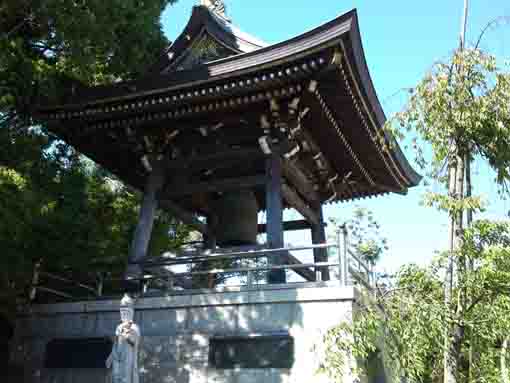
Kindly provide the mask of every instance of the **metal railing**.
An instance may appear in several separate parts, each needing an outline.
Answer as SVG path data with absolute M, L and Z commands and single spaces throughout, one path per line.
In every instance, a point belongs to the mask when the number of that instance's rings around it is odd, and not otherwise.
M 139 265 L 143 270 L 143 277 L 134 280 L 142 282 L 142 293 L 147 291 L 147 286 L 154 282 L 159 282 L 160 289 L 166 292 L 175 290 L 177 285 L 182 289 L 185 282 L 189 284 L 183 288 L 190 289 L 192 280 L 199 277 L 223 275 L 246 275 L 245 286 L 251 286 L 255 284 L 255 274 L 280 270 L 291 270 L 307 277 L 316 276 L 311 281 L 321 281 L 324 269 L 335 276 L 341 286 L 359 284 L 371 290 L 375 287 L 374 273 L 368 264 L 358 256 L 349 243 L 349 237 L 346 228 L 342 227 L 336 233 L 335 241 L 330 243 L 318 244 L 304 246 L 289 246 L 275 249 L 259 245 L 225 249 L 182 251 L 172 256 L 162 256 L 134 264 Z M 54 274 L 42 271 L 39 263 L 34 269 L 33 283 L 30 292 L 30 300 L 34 301 L 38 291 L 49 293 L 62 299 L 71 300 L 83 298 L 81 294 L 74 296 L 65 290 L 52 287 L 49 281 L 58 281 L 63 286 L 72 286 L 73 290 L 86 292 L 88 299 L 103 296 L 103 288 L 105 280 L 101 277 L 102 273 L 97 273 L 98 277 L 94 283 L 82 283 Z M 291 253 L 305 251 L 312 251 L 319 249 L 334 250 L 327 258 L 335 261 L 311 262 L 302 263 Z M 237 261 L 239 265 L 235 267 L 212 267 L 197 271 L 194 266 L 222 260 Z M 243 261 L 256 260 L 265 259 L 268 264 L 248 266 L 243 265 Z M 176 266 L 185 266 L 188 271 L 173 271 Z M 285 264 L 276 264 L 281 262 L 284 255 Z

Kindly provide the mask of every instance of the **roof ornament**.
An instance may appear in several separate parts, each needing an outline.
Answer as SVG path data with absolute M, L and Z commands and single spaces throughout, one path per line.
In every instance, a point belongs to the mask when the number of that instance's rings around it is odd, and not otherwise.
M 208 8 L 217 15 L 225 19 L 227 19 L 226 14 L 226 8 L 223 0 L 201 0 L 201 5 L 206 7 Z

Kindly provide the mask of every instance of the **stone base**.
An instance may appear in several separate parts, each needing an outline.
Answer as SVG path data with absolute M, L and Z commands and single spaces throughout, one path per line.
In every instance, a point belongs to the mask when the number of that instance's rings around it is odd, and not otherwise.
M 259 287 L 255 289 L 230 289 L 220 292 L 210 291 L 206 293 L 202 291 L 159 297 L 138 299 L 136 307 L 135 322 L 139 324 L 142 334 L 140 356 L 140 383 L 189 383 L 222 382 L 234 383 L 283 382 L 307 383 L 327 380 L 316 375 L 319 362 L 312 349 L 320 343 L 325 331 L 342 321 L 350 321 L 355 295 L 354 288 L 312 283 L 292 287 L 287 285 Z M 109 378 L 107 369 L 44 369 L 46 344 L 53 339 L 111 337 L 119 320 L 119 301 L 90 301 L 86 302 L 33 306 L 31 312 L 19 317 L 12 347 L 11 363 L 24 367 L 26 383 L 99 383 L 108 382 Z M 287 334 L 294 338 L 294 363 L 291 369 L 277 369 L 273 368 L 253 369 L 243 368 L 219 370 L 209 364 L 209 339 L 215 337 L 240 337 L 269 336 Z

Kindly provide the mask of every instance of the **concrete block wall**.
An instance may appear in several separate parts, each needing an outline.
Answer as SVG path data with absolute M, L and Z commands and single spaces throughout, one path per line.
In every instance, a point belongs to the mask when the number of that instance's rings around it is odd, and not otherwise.
M 353 287 L 321 286 L 314 284 L 303 284 L 298 287 L 280 286 L 266 286 L 255 290 L 241 289 L 229 289 L 221 292 L 191 293 L 152 298 L 142 298 L 137 301 L 135 320 L 141 327 L 142 339 L 140 354 L 140 383 L 199 383 L 212 382 L 225 383 L 257 383 L 262 382 L 287 383 L 304 383 L 324 381 L 324 377 L 317 376 L 318 359 L 312 351 L 326 330 L 344 320 L 350 320 L 355 297 Z M 11 357 L 13 363 L 24 366 L 26 383 L 105 383 L 109 381 L 108 370 L 54 370 L 44 369 L 44 356 L 46 344 L 53 339 L 111 337 L 119 321 L 119 301 L 95 301 L 87 302 L 34 306 L 30 313 L 20 316 L 17 322 Z M 287 333 L 294 338 L 294 363 L 292 369 L 252 369 L 218 370 L 208 365 L 209 341 L 211 337 L 282 334 Z

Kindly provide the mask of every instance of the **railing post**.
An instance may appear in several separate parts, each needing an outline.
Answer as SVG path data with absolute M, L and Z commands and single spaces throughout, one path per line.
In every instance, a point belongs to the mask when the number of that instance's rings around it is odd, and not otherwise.
M 34 266 L 33 274 L 32 279 L 32 283 L 29 295 L 29 301 L 32 302 L 35 300 L 37 292 L 37 287 L 39 283 L 40 275 L 40 271 L 42 260 L 39 260 Z
M 341 287 L 346 285 L 346 281 L 344 273 L 345 253 L 343 248 L 342 247 L 341 235 L 340 228 L 337 231 L 337 245 L 338 249 L 339 269 L 339 279 Z M 344 245 L 345 247 L 345 242 Z
M 97 275 L 97 284 L 96 293 L 98 297 L 101 297 L 103 295 L 104 281 L 104 276 L 102 272 L 98 272 Z
M 174 277 L 173 275 L 169 275 L 167 279 L 167 290 L 169 290 L 170 291 L 174 289 Z
M 342 282 L 342 286 L 346 286 L 348 282 L 348 249 L 349 245 L 348 240 L 348 235 L 347 228 L 344 226 L 341 228 L 343 236 L 343 249 L 340 248 L 340 243 L 342 242 L 340 239 L 340 229 L 338 232 L 338 236 L 339 250 L 341 259 L 339 263 L 340 263 L 340 271 L 341 275 L 340 279 Z
M 253 273 L 252 271 L 248 271 L 247 274 L 247 286 L 250 287 L 253 285 L 254 279 Z

